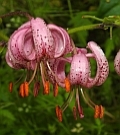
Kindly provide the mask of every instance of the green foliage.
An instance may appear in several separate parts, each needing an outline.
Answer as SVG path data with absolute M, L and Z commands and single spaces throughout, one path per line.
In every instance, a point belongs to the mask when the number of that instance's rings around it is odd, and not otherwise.
M 20 98 L 18 94 L 18 89 L 20 82 L 23 78 L 21 74 L 26 74 L 22 71 L 13 70 L 6 65 L 4 57 L 6 49 L 0 48 L 0 135 L 41 135 L 45 134 L 56 135 L 74 135 L 78 134 L 87 135 L 111 135 L 120 134 L 120 127 L 119 129 L 120 121 L 120 77 L 115 73 L 113 64 L 115 55 L 120 48 L 120 27 L 114 27 L 112 34 L 112 39 L 110 39 L 110 34 L 109 29 L 105 30 L 101 29 L 86 30 L 82 31 L 78 31 L 72 34 L 71 35 L 76 45 L 80 47 L 85 47 L 88 41 L 93 40 L 97 42 L 101 47 L 104 51 L 108 59 L 110 68 L 110 72 L 109 76 L 107 80 L 102 86 L 93 88 L 87 92 L 91 98 L 95 103 L 102 104 L 108 112 L 109 111 L 115 117 L 115 121 L 106 114 L 103 120 L 99 119 L 94 120 L 93 116 L 94 114 L 93 110 L 86 105 L 81 97 L 81 103 L 84 109 L 85 118 L 79 119 L 75 121 L 72 114 L 72 108 L 71 106 L 64 112 L 63 117 L 63 122 L 59 123 L 55 115 L 55 106 L 58 104 L 62 105 L 67 95 L 64 90 L 59 88 L 59 93 L 58 97 L 53 97 L 52 93 L 48 96 L 42 94 L 42 88 L 40 88 L 40 93 L 38 97 L 34 98 L 32 94 L 32 86 L 30 94 L 28 98 Z M 40 17 L 44 18 L 46 22 L 54 23 L 63 27 L 66 29 L 71 29 L 76 27 L 90 25 L 94 24 L 99 21 L 95 20 L 82 18 L 83 15 L 91 15 L 99 17 L 102 19 L 109 16 L 120 15 L 120 0 L 109 0 L 107 3 L 107 0 L 84 0 L 80 1 L 66 0 L 23 0 L 25 1 L 17 0 L 3 0 L 5 1 L 0 0 L 0 15 L 13 11 L 20 10 L 25 11 L 29 13 L 35 17 Z M 28 19 L 23 16 L 13 16 L 11 17 L 6 17 L 2 21 L 0 17 L 0 41 L 7 41 L 14 30 L 18 28 L 21 24 Z M 10 81 L 15 82 L 13 93 L 9 93 L 8 89 L 8 85 Z M 116 23 L 119 24 L 119 16 L 116 20 Z M 21 80 L 17 82 L 18 78 L 22 78 Z M 95 63 L 90 62 L 94 67 Z M 114 18 L 112 21 L 114 22 Z
M 102 16 L 100 17 L 107 16 L 116 15 L 120 15 L 120 10 L 119 12 L 120 6 L 120 1 L 118 0 L 112 0 L 108 3 L 104 1 L 106 0 L 101 0 L 100 3 L 99 7 L 98 8 L 98 16 Z

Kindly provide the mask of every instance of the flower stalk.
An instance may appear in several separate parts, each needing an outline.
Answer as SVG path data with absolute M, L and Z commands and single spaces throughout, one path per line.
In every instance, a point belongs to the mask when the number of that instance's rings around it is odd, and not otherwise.
M 75 28 L 68 29 L 68 33 L 71 34 L 81 31 L 86 30 L 99 29 L 103 28 L 103 24 L 101 23 L 97 24 L 93 24 L 84 26 L 75 27 Z

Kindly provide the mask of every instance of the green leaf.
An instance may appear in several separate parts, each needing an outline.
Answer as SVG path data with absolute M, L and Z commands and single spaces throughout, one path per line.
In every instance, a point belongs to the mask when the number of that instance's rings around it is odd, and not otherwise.
M 111 54 L 111 53 L 114 49 L 114 47 L 113 40 L 109 39 L 107 39 L 105 43 L 105 52 L 107 59 Z
M 99 7 L 98 8 L 98 16 L 105 16 L 116 15 L 120 15 L 120 9 L 119 11 L 120 7 L 120 0 L 110 0 L 110 2 L 109 3 L 104 0 L 101 0 L 100 3 Z
M 0 120 L 3 120 L 5 118 L 9 120 L 14 121 L 16 120 L 15 116 L 9 111 L 5 109 L 0 109 Z

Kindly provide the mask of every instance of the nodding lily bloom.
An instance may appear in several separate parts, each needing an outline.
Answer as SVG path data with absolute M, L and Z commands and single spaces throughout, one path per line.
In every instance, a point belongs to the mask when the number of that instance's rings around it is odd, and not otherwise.
M 46 91 L 45 92 L 45 93 L 49 93 L 49 83 L 47 75 L 45 69 L 45 62 L 46 64 L 49 59 L 55 59 L 61 56 L 63 56 L 72 51 L 71 42 L 71 40 L 67 32 L 62 28 L 53 24 L 46 24 L 43 19 L 39 18 L 34 19 L 33 17 L 32 19 L 25 23 L 16 30 L 11 36 L 8 42 L 8 48 L 6 54 L 6 61 L 8 65 L 12 68 L 19 69 L 26 69 L 28 74 L 27 77 L 26 81 L 28 82 L 28 86 L 29 85 L 35 77 L 36 82 L 34 94 L 36 97 L 36 93 L 38 93 L 37 87 L 38 88 L 40 88 L 36 85 L 38 85 L 36 78 L 39 78 L 37 74 L 36 76 L 37 71 L 38 73 L 40 72 L 43 83 L 43 85 Z M 33 72 L 32 76 L 30 78 L 31 72 Z M 29 79 L 28 77 L 29 75 Z
M 60 86 L 64 88 L 66 88 L 66 84 L 65 82 L 66 78 L 69 80 L 68 86 L 71 86 L 70 94 L 69 95 L 66 102 L 60 107 L 57 106 L 57 111 L 58 109 L 57 116 L 58 118 L 61 122 L 61 119 L 58 112 L 61 111 L 63 112 L 71 101 L 74 94 L 76 95 L 76 100 L 75 105 L 73 110 L 74 114 L 75 117 L 77 113 L 79 114 L 80 118 L 83 118 L 84 116 L 82 107 L 80 103 L 80 90 L 85 100 L 88 104 L 89 104 L 82 90 L 82 88 L 91 88 L 95 86 L 99 86 L 103 84 L 107 78 L 108 77 L 109 69 L 108 62 L 102 50 L 95 42 L 91 41 L 87 43 L 87 48 L 91 50 L 91 52 L 87 52 L 87 49 L 79 48 L 75 48 L 76 50 L 72 57 L 66 58 L 60 58 L 52 60 L 49 61 L 50 69 L 48 73 L 50 79 L 53 84 L 57 84 L 56 83 Z M 90 59 L 92 58 L 95 59 L 95 60 L 97 64 L 97 71 L 95 77 L 91 77 L 90 63 Z M 66 63 L 70 63 L 70 71 L 66 77 L 65 68 Z M 94 108 L 95 105 L 89 105 L 93 108 Z M 102 115 L 103 117 L 102 112 L 100 117 L 100 119 Z M 62 113 L 60 113 L 61 116 Z

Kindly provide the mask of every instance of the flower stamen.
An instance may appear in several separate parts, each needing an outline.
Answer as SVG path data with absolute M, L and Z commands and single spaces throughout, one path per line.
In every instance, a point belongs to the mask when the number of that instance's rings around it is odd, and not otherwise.
M 82 106 L 81 107 L 80 102 L 79 91 L 77 87 L 76 94 L 76 100 L 78 111 L 80 118 L 83 118 L 84 116 Z
M 35 82 L 33 92 L 34 97 L 36 97 L 38 95 L 40 87 L 40 83 L 39 82 Z
M 34 71 L 32 76 L 28 83 L 29 84 L 32 82 L 35 76 L 37 71 L 38 63 L 36 63 Z
M 66 92 L 70 92 L 70 85 L 71 87 L 70 82 L 68 78 L 64 78 L 66 79 L 64 80 Z
M 55 85 L 53 89 L 54 93 L 54 97 L 56 97 L 58 94 L 58 84 L 56 82 Z
M 19 93 L 21 97 L 23 97 L 28 96 L 29 92 L 29 86 L 28 82 L 25 81 L 25 82 L 20 85 L 20 88 Z
M 50 90 L 50 85 L 49 81 L 46 81 L 44 87 L 44 89 L 43 93 L 45 94 L 49 94 Z
M 99 118 L 100 112 L 100 107 L 97 105 L 95 105 L 95 109 L 94 118 Z
M 9 84 L 9 91 L 12 92 L 13 88 L 13 83 L 11 81 Z
M 62 106 L 63 107 L 61 107 L 64 113 L 65 110 L 68 106 L 73 98 L 74 93 L 74 89 L 72 89 L 72 92 L 71 90 L 65 102 Z
M 62 122 L 62 108 L 61 110 L 60 106 L 56 106 L 56 110 L 55 108 L 56 112 L 56 115 L 59 121 Z
M 29 86 L 28 82 L 24 82 L 24 92 L 25 96 L 28 96 L 29 92 Z
M 21 97 L 24 97 L 25 96 L 24 89 L 24 84 L 23 82 L 20 86 L 20 88 L 19 93 Z
M 100 116 L 98 117 L 103 118 L 104 114 L 104 109 L 102 105 L 99 106 L 100 110 Z
M 75 120 L 77 120 L 77 110 L 75 105 L 73 108 L 73 115 Z

